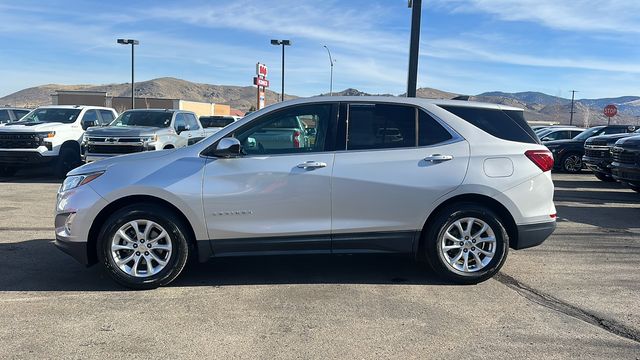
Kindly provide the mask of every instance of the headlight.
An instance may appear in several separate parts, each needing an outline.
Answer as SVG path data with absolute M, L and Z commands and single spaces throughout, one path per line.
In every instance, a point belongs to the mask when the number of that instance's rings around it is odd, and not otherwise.
M 145 142 L 152 142 L 157 141 L 157 136 L 155 133 L 154 135 L 145 137 L 142 137 L 142 141 Z
M 94 180 L 100 176 L 105 172 L 103 171 L 97 172 L 88 174 L 72 176 L 67 177 L 64 181 L 59 192 L 63 192 L 77 187 L 88 183 Z

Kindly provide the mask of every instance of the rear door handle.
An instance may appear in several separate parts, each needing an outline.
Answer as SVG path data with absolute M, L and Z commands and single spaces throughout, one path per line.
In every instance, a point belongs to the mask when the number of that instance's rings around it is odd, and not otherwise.
M 453 159 L 453 156 L 451 155 L 433 154 L 424 158 L 425 161 L 436 162 L 441 162 L 448 161 Z
M 323 162 L 313 161 L 307 161 L 303 163 L 297 165 L 298 168 L 306 169 L 310 169 L 323 168 L 327 166 L 327 164 Z

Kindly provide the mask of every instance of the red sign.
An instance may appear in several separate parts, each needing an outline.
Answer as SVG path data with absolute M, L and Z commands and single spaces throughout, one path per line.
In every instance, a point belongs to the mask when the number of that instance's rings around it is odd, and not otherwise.
M 615 105 L 611 104 L 604 107 L 604 115 L 608 117 L 612 117 L 616 115 L 617 113 L 617 108 Z
M 267 76 L 268 70 L 267 66 L 265 64 L 257 63 L 256 68 L 256 75 L 260 76 L 265 77 Z
M 255 77 L 253 79 L 253 84 L 257 86 L 268 87 L 269 87 L 269 80 L 263 78 Z

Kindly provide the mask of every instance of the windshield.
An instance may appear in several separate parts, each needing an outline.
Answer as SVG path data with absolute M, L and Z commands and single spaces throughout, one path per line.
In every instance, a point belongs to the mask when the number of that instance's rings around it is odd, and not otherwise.
M 572 139 L 583 141 L 599 132 L 603 127 L 604 126 L 599 126 L 601 127 L 596 127 L 588 129 L 582 132 Z
M 165 128 L 170 126 L 173 112 L 155 111 L 126 111 L 113 121 L 109 126 L 118 126 L 122 127 L 127 126 L 145 126 Z
M 22 123 L 26 122 L 33 123 L 41 122 L 50 123 L 56 122 L 63 123 L 74 123 L 80 113 L 81 109 L 72 109 L 50 108 L 41 108 L 35 110 L 23 117 L 20 121 Z

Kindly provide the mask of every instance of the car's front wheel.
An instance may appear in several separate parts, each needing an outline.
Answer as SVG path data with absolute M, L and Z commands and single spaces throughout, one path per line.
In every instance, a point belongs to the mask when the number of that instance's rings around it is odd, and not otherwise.
M 577 173 L 581 172 L 582 168 L 582 159 L 580 155 L 576 153 L 568 154 L 562 158 L 562 168 L 565 172 L 570 173 Z
M 473 284 L 487 280 L 500 270 L 506 259 L 509 246 L 506 232 L 499 216 L 486 207 L 471 203 L 460 203 L 449 207 L 438 213 L 434 221 L 426 226 L 426 230 L 423 234 L 424 247 L 427 259 L 432 268 L 440 275 L 456 283 L 463 284 Z
M 169 284 L 181 273 L 185 266 L 191 252 L 186 225 L 171 211 L 165 208 L 143 204 L 135 204 L 115 212 L 105 223 L 98 239 L 98 253 L 99 259 L 110 276 L 117 282 L 127 287 L 135 289 L 150 289 Z

